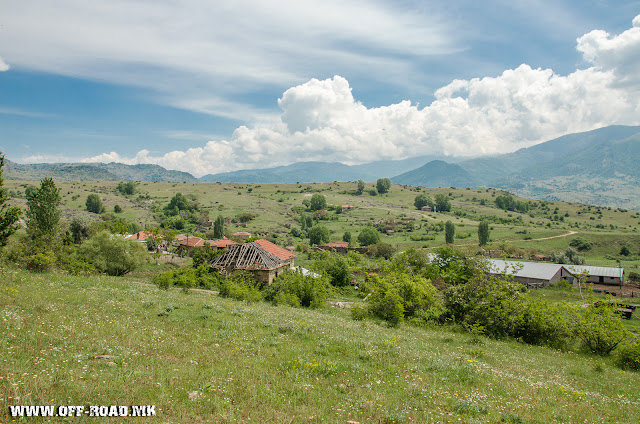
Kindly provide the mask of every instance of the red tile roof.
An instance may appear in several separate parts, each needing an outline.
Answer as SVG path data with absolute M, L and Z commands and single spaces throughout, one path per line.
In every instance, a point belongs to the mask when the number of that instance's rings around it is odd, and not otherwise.
M 147 233 L 143 231 L 139 232 L 128 237 L 127 236 L 127 240 L 142 241 L 144 241 L 153 236 L 152 235 L 151 233 Z
M 207 240 L 206 242 L 210 244 L 213 247 L 221 248 L 225 248 L 229 246 L 230 245 L 236 245 L 237 243 L 231 240 L 224 238 L 223 239 L 215 240 Z
M 191 247 L 203 247 L 204 245 L 204 240 L 201 238 L 192 236 L 179 241 L 181 242 L 178 243 L 182 246 Z
M 259 244 L 263 249 L 272 254 L 280 258 L 285 260 L 292 259 L 296 257 L 296 255 L 286 249 L 276 245 L 264 239 L 259 239 L 254 242 Z

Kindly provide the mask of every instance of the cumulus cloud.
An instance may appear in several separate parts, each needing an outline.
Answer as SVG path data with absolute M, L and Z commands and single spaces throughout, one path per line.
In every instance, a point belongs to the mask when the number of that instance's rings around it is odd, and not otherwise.
M 116 152 L 88 159 L 92 161 L 117 161 L 127 163 L 156 163 L 165 167 L 190 172 L 197 176 L 245 168 L 262 168 L 310 160 L 333 161 L 354 164 L 383 159 L 398 159 L 429 154 L 467 156 L 508 152 L 572 132 L 584 131 L 611 124 L 640 125 L 640 107 L 637 100 L 640 88 L 636 73 L 640 48 L 640 18 L 636 17 L 632 28 L 616 37 L 595 30 L 578 39 L 577 48 L 593 66 L 564 76 L 556 74 L 550 69 L 534 69 L 525 64 L 505 71 L 499 76 L 454 81 L 435 91 L 435 100 L 423 109 L 409 101 L 369 109 L 354 98 L 348 81 L 340 76 L 322 80 L 314 79 L 286 90 L 278 101 L 282 113 L 270 122 L 252 127 L 240 126 L 228 140 L 210 141 L 203 147 L 154 155 L 145 150 L 140 152 L 133 158 L 122 158 Z
M 10 69 L 10 66 L 4 61 L 2 57 L 0 57 L 0 72 L 2 72 L 6 71 Z

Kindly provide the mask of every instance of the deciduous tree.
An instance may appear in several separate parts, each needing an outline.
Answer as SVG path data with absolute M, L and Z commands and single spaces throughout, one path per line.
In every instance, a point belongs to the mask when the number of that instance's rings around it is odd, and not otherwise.
M 455 226 L 452 221 L 447 221 L 445 224 L 445 235 L 446 243 L 451 245 L 454 241 L 455 233 Z
M 4 165 L 4 155 L 0 154 L 0 247 L 5 246 L 9 237 L 19 228 L 19 224 L 17 224 L 21 214 L 21 209 L 16 206 L 10 206 L 7 204 L 9 197 L 6 191 L 3 187 L 4 181 L 2 174 Z

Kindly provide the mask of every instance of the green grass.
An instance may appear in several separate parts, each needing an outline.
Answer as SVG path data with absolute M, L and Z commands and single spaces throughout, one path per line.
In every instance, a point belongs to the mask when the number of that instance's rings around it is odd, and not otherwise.
M 637 395 L 640 373 L 618 370 L 609 359 L 460 334 L 446 328 L 384 327 L 370 321 L 351 321 L 346 310 L 333 309 L 307 310 L 231 301 L 203 292 L 163 291 L 133 278 L 73 277 L 54 274 L 37 275 L 5 268 L 0 293 L 0 404 L 5 415 L 10 405 L 156 405 L 157 417 L 143 420 L 150 423 L 261 422 L 307 423 L 358 421 L 363 423 L 520 422 L 528 423 L 571 422 L 640 422 L 640 402 Z M 72 422 L 91 422 L 86 416 Z M 0 421 L 10 422 L 4 414 Z M 28 422 L 45 422 L 34 418 Z

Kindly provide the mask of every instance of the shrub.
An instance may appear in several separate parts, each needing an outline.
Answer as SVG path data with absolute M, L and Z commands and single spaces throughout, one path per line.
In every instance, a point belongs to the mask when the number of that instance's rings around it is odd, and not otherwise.
M 209 266 L 201 266 L 198 268 L 185 267 L 165 272 L 154 276 L 152 282 L 156 284 L 161 288 L 166 289 L 176 286 L 176 287 L 189 288 L 215 289 L 219 288 L 221 281 L 225 278 L 217 272 L 210 272 Z
M 362 246 L 368 246 L 380 242 L 380 235 L 378 231 L 372 227 L 364 227 L 360 232 L 358 236 L 358 243 Z
M 89 239 L 80 247 L 78 251 L 81 257 L 100 271 L 109 275 L 118 276 L 128 273 L 149 260 L 145 247 L 140 243 L 126 240 L 122 238 L 112 235 L 106 231 L 101 231 Z
M 569 244 L 570 246 L 574 247 L 579 251 L 587 251 L 591 249 L 592 247 L 592 243 L 580 237 L 576 237 L 576 238 L 572 240 Z
M 396 250 L 396 249 L 393 245 L 381 242 L 377 243 L 369 246 L 369 254 L 375 257 L 389 259 L 392 257 Z
M 238 300 L 243 300 L 256 302 L 262 300 L 263 296 L 260 284 L 256 282 L 252 274 L 246 271 L 234 271 L 231 276 L 225 279 L 221 282 L 219 294 L 223 297 L 232 298 Z
M 324 196 L 320 194 L 314 194 L 311 199 L 310 204 L 310 209 L 314 211 L 323 210 L 327 208 L 327 204 L 325 196 Z
M 628 339 L 621 343 L 616 351 L 616 363 L 620 368 L 640 371 L 640 338 L 635 337 L 632 339 Z
M 311 245 L 316 245 L 329 242 L 329 238 L 330 234 L 328 229 L 326 227 L 319 225 L 315 225 L 309 229 L 309 240 Z
M 101 201 L 100 197 L 96 194 L 89 194 L 86 200 L 85 206 L 86 204 L 86 210 L 89 212 L 96 213 L 96 214 L 104 212 L 104 208 Z
M 586 307 L 577 307 L 572 310 L 571 319 L 572 329 L 575 335 L 581 342 L 584 349 L 593 353 L 604 356 L 610 354 L 625 338 L 629 337 L 629 333 L 624 327 L 620 315 L 617 311 L 617 304 L 606 302 L 596 302 Z
M 315 263 L 314 261 L 313 269 L 319 273 L 326 275 L 329 279 L 329 282 L 334 286 L 345 286 L 348 284 L 351 275 L 347 261 L 343 256 L 329 252 L 323 251 L 325 252 L 319 252 L 314 255 Z
M 51 251 L 43 251 L 45 252 L 40 252 L 27 256 L 26 261 L 26 266 L 30 271 L 39 272 L 47 272 L 52 268 L 56 261 L 54 253 Z
M 296 307 L 300 306 L 314 308 L 323 306 L 326 299 L 329 295 L 331 290 L 330 286 L 326 278 L 315 278 L 311 276 L 305 276 L 299 271 L 287 270 L 275 279 L 271 285 L 264 288 L 264 299 L 272 302 L 276 305 L 281 304 L 285 304 Z

